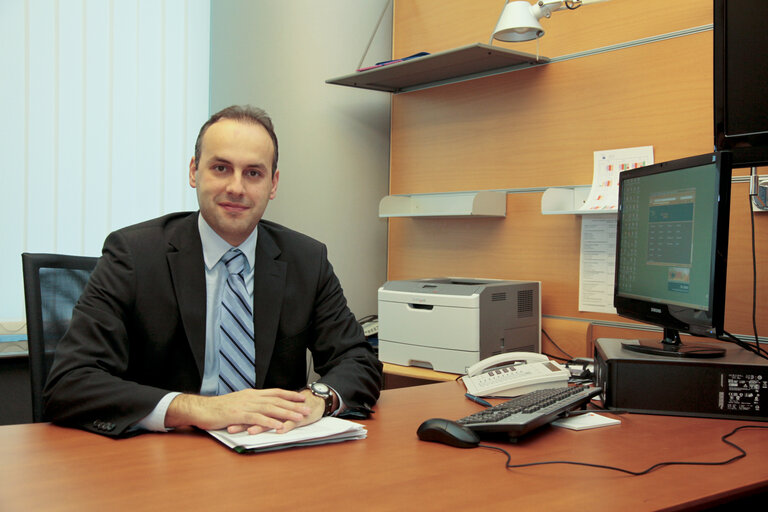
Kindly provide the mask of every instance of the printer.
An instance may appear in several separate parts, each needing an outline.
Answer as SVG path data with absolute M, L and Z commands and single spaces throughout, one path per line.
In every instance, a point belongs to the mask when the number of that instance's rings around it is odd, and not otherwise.
M 454 278 L 430 278 L 387 282 L 378 289 L 379 357 L 381 361 L 406 366 L 417 366 L 445 372 L 464 374 L 469 366 L 492 355 L 508 352 L 541 352 L 541 325 L 540 282 Z

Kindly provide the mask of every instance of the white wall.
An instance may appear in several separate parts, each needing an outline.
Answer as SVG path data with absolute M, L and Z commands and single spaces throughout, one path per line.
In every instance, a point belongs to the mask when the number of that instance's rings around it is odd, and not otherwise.
M 233 104 L 251 104 L 265 109 L 274 121 L 280 145 L 280 180 L 277 197 L 268 207 L 265 217 L 307 234 L 327 244 L 331 261 L 340 280 L 352 310 L 357 317 L 376 313 L 376 290 L 386 279 L 386 220 L 378 218 L 378 202 L 388 191 L 390 94 L 325 84 L 325 79 L 352 73 L 357 66 L 387 0 L 298 0 L 282 1 L 260 0 L 214 0 L 211 4 L 211 113 Z M 391 58 L 392 17 L 390 8 L 372 44 L 364 65 Z

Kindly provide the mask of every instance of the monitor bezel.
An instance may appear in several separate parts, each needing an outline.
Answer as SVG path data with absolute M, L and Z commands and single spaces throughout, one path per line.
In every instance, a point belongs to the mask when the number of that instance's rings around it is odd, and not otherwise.
M 728 152 L 717 152 L 654 164 L 640 168 L 623 171 L 619 176 L 619 199 L 617 221 L 614 287 L 614 305 L 619 316 L 645 323 L 686 334 L 718 338 L 722 336 L 724 328 L 728 241 L 729 233 L 730 201 L 732 166 L 732 154 Z M 713 164 L 716 166 L 718 197 L 716 208 L 715 244 L 710 279 L 711 288 L 708 312 L 695 308 L 689 308 L 664 302 L 625 296 L 619 293 L 619 273 L 623 207 L 622 186 L 627 179 L 656 174 L 674 172 L 679 170 Z M 695 322 L 685 322 L 680 319 L 680 311 L 684 311 L 687 318 L 694 318 Z M 676 315 L 670 311 L 670 305 L 675 309 Z

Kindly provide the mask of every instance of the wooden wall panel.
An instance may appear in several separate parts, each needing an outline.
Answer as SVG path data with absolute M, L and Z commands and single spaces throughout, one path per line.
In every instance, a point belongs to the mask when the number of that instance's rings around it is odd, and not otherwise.
M 587 184 L 592 182 L 593 151 L 647 145 L 654 145 L 657 162 L 707 152 L 713 145 L 712 114 L 712 54 L 701 52 L 701 47 L 711 45 L 711 32 L 656 43 L 455 84 L 397 95 L 393 97 L 391 172 L 390 190 L 392 194 L 406 193 Z
M 678 0 L 674 2 L 654 0 L 613 0 L 600 4 L 588 5 L 571 12 L 557 11 L 548 19 L 540 20 L 546 35 L 539 40 L 539 54 L 552 58 L 607 46 L 711 24 L 712 20 L 712 0 Z M 422 51 L 436 52 L 479 42 L 488 44 L 505 0 L 395 0 L 393 56 L 402 57 Z M 494 41 L 494 45 L 537 54 L 536 42 L 518 43 L 506 43 Z
M 736 183 L 732 187 L 731 209 L 726 306 L 726 329 L 732 333 L 752 335 L 753 281 L 752 240 L 748 193 L 749 187 L 747 183 Z M 768 271 L 768 212 L 755 214 L 755 239 L 757 255 L 757 273 L 756 312 L 758 332 L 761 336 L 768 336 Z
M 705 32 L 480 79 L 393 96 L 390 186 L 392 194 L 583 185 L 592 182 L 593 151 L 653 144 L 656 162 L 712 151 L 712 31 Z M 581 217 L 570 215 L 543 216 L 540 209 L 541 191 L 508 194 L 506 219 L 462 219 L 394 218 L 389 220 L 389 280 L 444 276 L 542 280 L 542 312 L 571 347 L 588 352 L 592 338 L 589 320 L 627 322 L 616 315 L 578 312 L 578 281 Z M 689 0 L 679 2 L 615 0 L 604 4 L 589 5 L 574 13 L 560 12 L 544 22 L 549 32 L 541 42 L 542 55 L 555 56 L 711 23 L 711 1 Z M 502 1 L 416 0 L 395 2 L 394 55 L 399 56 L 422 50 L 437 51 L 487 39 L 478 34 L 495 24 Z M 726 328 L 734 334 L 752 334 L 752 252 L 746 183 L 733 186 Z M 764 284 L 768 263 L 765 241 L 768 237 L 768 214 L 757 214 L 758 278 Z M 759 333 L 768 335 L 768 287 L 760 288 L 757 295 Z

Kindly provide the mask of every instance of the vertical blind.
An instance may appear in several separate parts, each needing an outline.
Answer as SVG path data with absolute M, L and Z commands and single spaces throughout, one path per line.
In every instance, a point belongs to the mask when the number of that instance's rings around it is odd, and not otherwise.
M 194 192 L 188 185 L 187 170 L 198 129 L 209 114 L 210 0 L 1 0 L 0 5 L 0 61 L 3 69 L 0 84 L 0 110 L 4 127 L 0 141 L 3 196 L 0 202 L 0 322 L 19 321 L 25 318 L 20 254 L 25 251 L 99 256 L 103 239 L 112 230 L 170 212 L 197 209 Z

